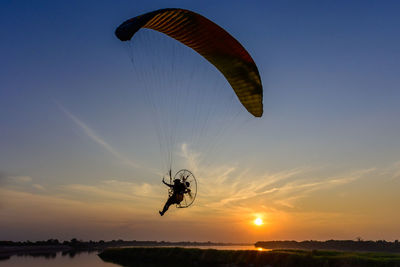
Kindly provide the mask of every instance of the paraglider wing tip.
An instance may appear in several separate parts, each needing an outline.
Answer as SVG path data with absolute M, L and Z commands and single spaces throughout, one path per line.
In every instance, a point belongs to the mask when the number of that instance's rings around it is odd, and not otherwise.
M 145 14 L 129 19 L 124 22 L 115 30 L 115 34 L 119 40 L 124 41 L 129 41 L 137 31 L 143 27 L 148 21 L 150 19 L 154 16 L 155 12 L 150 12 Z
M 260 119 L 263 115 L 263 109 L 260 109 L 262 110 L 258 112 L 255 116 L 255 117 L 259 117 Z
M 141 28 L 151 19 L 157 14 L 162 11 L 179 10 L 176 8 L 167 8 L 158 10 L 146 13 L 142 15 L 137 16 L 127 20 L 120 25 L 115 31 L 115 34 L 118 39 L 122 41 L 129 41 L 137 31 Z
M 251 104 L 253 105 L 245 105 L 247 111 L 255 117 L 262 117 L 263 115 L 263 103 L 258 101 L 256 101 L 256 103 Z
M 136 30 L 134 29 L 136 25 L 130 21 L 126 21 L 120 25 L 114 32 L 117 38 L 122 41 L 128 41 L 131 39 L 135 32 L 139 30 L 141 28 L 139 27 L 138 26 Z

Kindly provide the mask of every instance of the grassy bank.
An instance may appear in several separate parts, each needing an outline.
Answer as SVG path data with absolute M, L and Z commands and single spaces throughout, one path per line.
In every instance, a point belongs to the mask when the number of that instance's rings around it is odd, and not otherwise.
M 376 253 L 363 253 L 347 252 L 325 251 L 285 250 L 263 251 L 245 251 L 203 249 L 181 248 L 124 248 L 108 249 L 98 255 L 105 261 L 115 263 L 124 266 L 274 266 L 285 267 L 294 266 L 298 267 L 305 266 L 309 267 L 318 266 L 328 267 L 333 266 L 337 267 L 342 266 L 350 267 L 355 266 L 391 266 L 400 266 L 400 254 Z

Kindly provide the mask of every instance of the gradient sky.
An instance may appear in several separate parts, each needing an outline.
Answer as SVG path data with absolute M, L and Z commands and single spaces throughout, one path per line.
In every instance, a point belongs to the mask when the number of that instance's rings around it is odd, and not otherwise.
M 1 0 L 0 8 L 0 238 L 8 240 L 36 240 L 59 238 L 144 240 L 250 242 L 261 240 L 282 239 L 298 240 L 353 239 L 357 238 L 394 240 L 400 238 L 400 214 L 397 207 L 400 202 L 400 87 L 400 3 L 395 1 L 114 1 L 21 1 Z M 204 166 L 196 160 L 202 152 L 191 149 L 190 143 L 179 143 L 181 164 L 195 171 L 199 181 L 199 191 L 194 207 L 182 210 L 173 208 L 162 218 L 158 213 L 166 198 L 166 189 L 161 183 L 160 173 L 165 171 L 159 157 L 156 136 L 146 114 L 146 107 L 133 91 L 131 63 L 120 41 L 115 38 L 113 31 L 122 21 L 142 13 L 165 7 L 181 7 L 200 13 L 222 26 L 244 45 L 258 65 L 264 86 L 264 117 L 250 121 L 233 135 L 228 133 L 220 146 L 220 153 L 211 166 Z M 257 217 L 263 217 L 264 225 L 257 227 L 251 222 Z

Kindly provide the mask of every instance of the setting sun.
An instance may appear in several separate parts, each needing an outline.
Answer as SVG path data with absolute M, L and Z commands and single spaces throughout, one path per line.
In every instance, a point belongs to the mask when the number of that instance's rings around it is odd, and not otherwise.
M 261 218 L 257 218 L 254 220 L 254 224 L 258 226 L 262 225 L 263 223 L 262 219 Z

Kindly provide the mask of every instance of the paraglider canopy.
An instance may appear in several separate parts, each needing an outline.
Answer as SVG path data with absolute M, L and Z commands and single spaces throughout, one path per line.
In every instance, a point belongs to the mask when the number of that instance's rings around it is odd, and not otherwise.
M 124 22 L 115 31 L 116 36 L 122 41 L 127 41 L 131 39 L 136 32 L 142 28 L 152 29 L 165 34 L 173 38 L 191 48 L 201 55 L 217 68 L 225 77 L 235 92 L 240 101 L 249 112 L 256 117 L 261 117 L 263 113 L 263 106 L 262 102 L 263 92 L 260 76 L 257 67 L 255 63 L 249 54 L 239 42 L 227 32 L 215 23 L 196 13 L 188 10 L 173 8 L 167 8 L 154 11 L 135 17 Z

